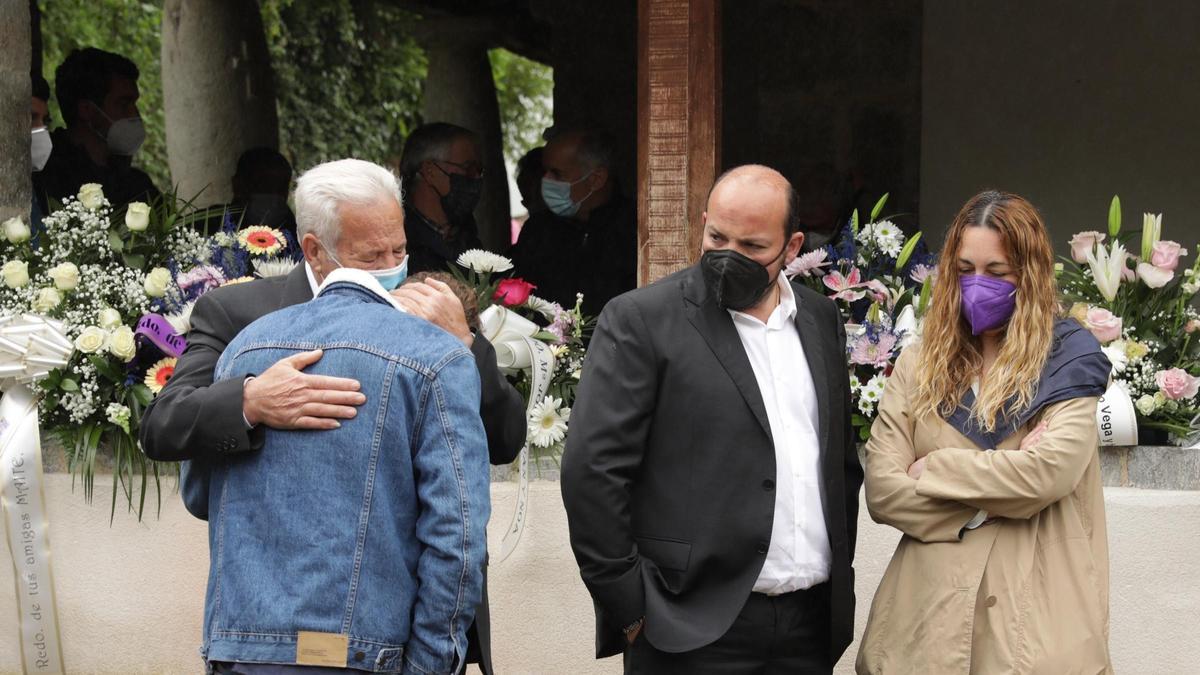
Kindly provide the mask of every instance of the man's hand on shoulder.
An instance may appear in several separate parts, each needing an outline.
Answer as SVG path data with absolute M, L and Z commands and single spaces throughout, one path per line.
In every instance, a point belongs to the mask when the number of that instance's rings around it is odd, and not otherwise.
M 339 428 L 339 419 L 351 419 L 357 414 L 356 406 L 365 402 L 366 396 L 359 391 L 360 383 L 352 379 L 304 374 L 303 369 L 318 361 L 322 355 L 322 350 L 314 350 L 281 359 L 261 374 L 246 381 L 243 390 L 243 411 L 246 421 L 255 426 L 262 424 L 275 429 L 302 429 L 323 430 Z
M 419 283 L 409 283 L 390 292 L 405 310 L 413 315 L 426 320 L 455 336 L 470 349 L 474 337 L 467 323 L 462 303 L 448 284 L 436 279 L 426 279 Z

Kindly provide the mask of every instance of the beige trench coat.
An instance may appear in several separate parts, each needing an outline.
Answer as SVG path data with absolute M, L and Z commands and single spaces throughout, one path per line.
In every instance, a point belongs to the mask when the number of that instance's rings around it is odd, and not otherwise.
M 919 348 L 905 350 L 886 386 L 866 452 L 866 499 L 872 518 L 904 532 L 875 596 L 856 665 L 858 674 L 1094 674 L 1111 672 L 1108 648 L 1109 580 L 1106 530 L 1095 417 L 1097 398 L 1079 398 L 1050 405 L 992 452 L 985 452 L 941 419 L 915 419 L 908 404 L 914 399 Z M 1050 423 L 1038 444 L 1027 452 L 1018 450 L 1022 438 L 1043 419 Z M 971 531 L 962 528 L 982 509 L 995 519 Z M 908 467 L 919 457 L 927 457 L 923 475 L 916 481 L 907 476 Z

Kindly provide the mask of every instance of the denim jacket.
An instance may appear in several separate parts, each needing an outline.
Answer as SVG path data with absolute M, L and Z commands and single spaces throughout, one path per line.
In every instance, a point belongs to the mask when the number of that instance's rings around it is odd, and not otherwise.
M 195 463 L 186 470 L 184 493 L 195 498 L 199 486 L 208 481 L 210 568 L 201 654 L 211 662 L 296 663 L 300 630 L 346 636 L 346 668 L 385 673 L 450 673 L 465 659 L 465 633 L 480 600 L 489 502 L 487 447 L 479 412 L 480 380 L 471 354 L 448 333 L 393 308 L 376 293 L 350 282 L 333 282 L 313 301 L 274 312 L 252 323 L 228 345 L 218 363 L 214 379 L 242 378 L 262 372 L 281 358 L 320 347 L 324 356 L 305 372 L 355 378 L 367 398 L 354 417 L 332 431 L 267 430 L 263 450 L 229 458 L 207 467 Z

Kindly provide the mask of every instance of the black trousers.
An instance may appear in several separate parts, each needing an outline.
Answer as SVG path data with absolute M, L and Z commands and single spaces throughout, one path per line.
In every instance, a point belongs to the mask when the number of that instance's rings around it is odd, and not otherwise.
M 691 652 L 669 653 L 655 649 L 642 634 L 624 652 L 624 672 L 628 675 L 665 675 L 669 674 L 706 675 L 830 675 L 833 667 L 829 655 L 830 633 L 830 603 L 828 583 L 775 597 L 752 592 L 729 630 L 714 642 Z

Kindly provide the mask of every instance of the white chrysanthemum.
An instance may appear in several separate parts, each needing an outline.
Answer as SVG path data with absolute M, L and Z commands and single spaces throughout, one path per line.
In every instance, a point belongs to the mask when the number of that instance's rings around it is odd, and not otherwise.
M 280 276 L 286 276 L 298 265 L 298 261 L 287 259 L 272 258 L 261 260 L 256 259 L 252 261 L 256 277 L 265 278 Z
M 169 314 L 164 317 L 176 332 L 181 335 L 186 335 L 190 330 L 191 326 L 190 321 L 190 317 L 194 307 L 195 301 L 186 304 L 178 313 Z
M 531 294 L 525 302 L 526 307 L 540 314 L 548 320 L 553 321 L 561 310 L 561 307 L 555 303 Z
M 571 409 L 561 407 L 562 400 L 552 396 L 547 396 L 540 402 L 535 404 L 528 417 L 528 434 L 530 442 L 536 447 L 547 448 L 559 442 L 565 437 Z
M 883 220 L 866 225 L 860 230 L 858 236 L 858 241 L 864 245 L 872 246 L 892 257 L 898 256 L 903 248 L 905 237 L 902 230 L 889 220 Z
M 511 259 L 492 252 L 481 249 L 470 249 L 461 254 L 457 260 L 457 264 L 482 274 L 504 272 L 513 269 L 513 263 Z

